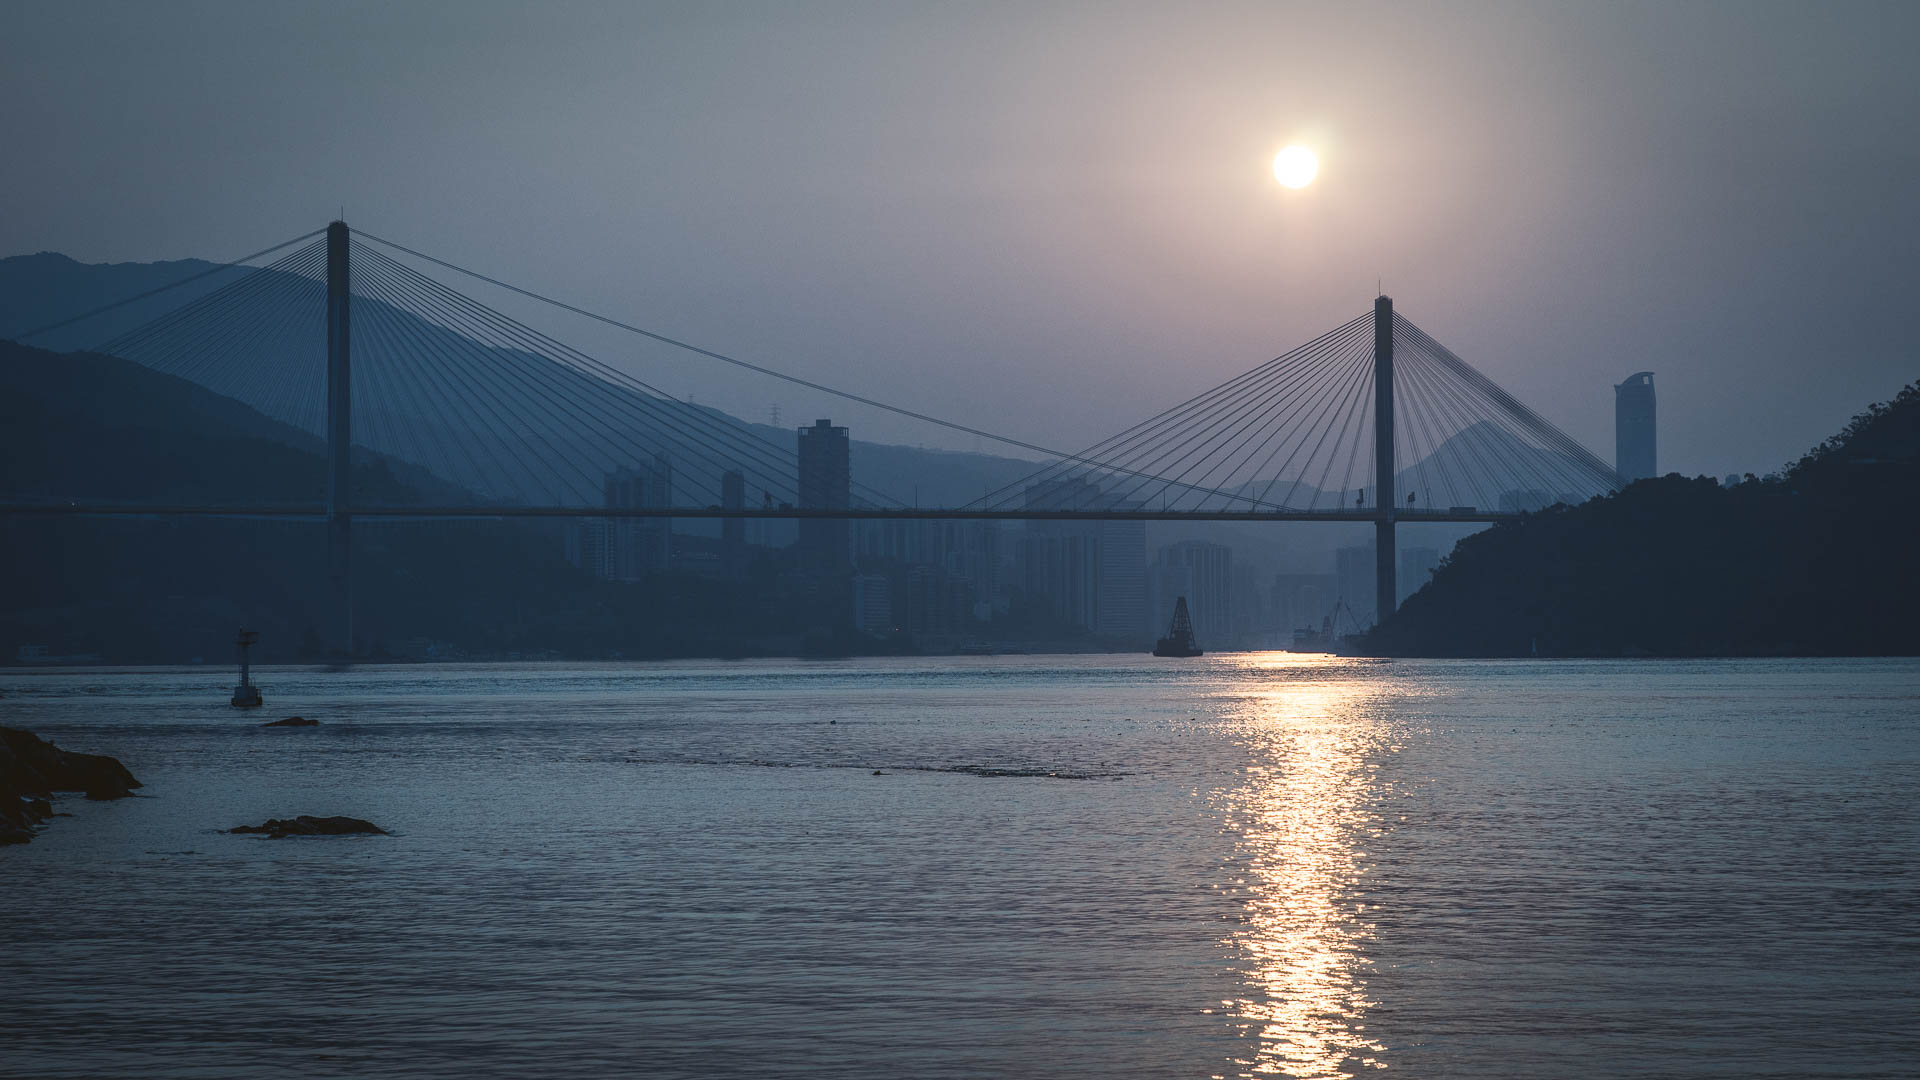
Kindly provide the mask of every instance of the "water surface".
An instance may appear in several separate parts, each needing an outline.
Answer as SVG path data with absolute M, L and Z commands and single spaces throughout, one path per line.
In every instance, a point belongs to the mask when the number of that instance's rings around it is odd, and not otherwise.
M 262 671 L 268 709 L 246 716 L 223 706 L 228 673 L 195 669 L 0 672 L 0 722 L 121 759 L 147 784 L 141 798 L 106 804 L 74 799 L 33 845 L 0 849 L 1 1076 L 79 1077 L 670 1075 L 674 1076 L 1910 1076 L 1920 1055 L 1920 665 L 1912 661 L 1374 662 L 1253 653 L 1174 662 L 1134 656 L 575 666 L 436 666 Z M 220 830 L 299 813 L 365 816 L 396 836 L 272 840 Z M 319 729 L 262 729 L 258 722 L 296 713 L 321 720 Z

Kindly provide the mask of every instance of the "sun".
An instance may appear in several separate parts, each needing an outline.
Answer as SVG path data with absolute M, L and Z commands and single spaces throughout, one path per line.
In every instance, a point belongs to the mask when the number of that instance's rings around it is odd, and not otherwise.
M 1291 145 L 1280 151 L 1274 159 L 1273 170 L 1276 180 L 1282 185 L 1291 189 L 1305 188 L 1315 179 L 1318 169 L 1318 159 L 1310 149 L 1296 145 Z

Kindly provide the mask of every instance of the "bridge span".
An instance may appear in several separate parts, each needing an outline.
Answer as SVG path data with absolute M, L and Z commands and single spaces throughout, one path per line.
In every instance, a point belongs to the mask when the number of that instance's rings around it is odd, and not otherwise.
M 326 455 L 326 498 L 235 504 L 147 503 L 96 498 L 85 492 L 0 492 L 0 516 L 273 518 L 324 523 L 331 599 L 330 645 L 352 652 L 352 521 L 561 518 L 768 519 L 809 521 L 1248 522 L 1372 523 L 1375 534 L 1377 596 L 1390 605 L 1396 594 L 1396 527 L 1402 523 L 1484 523 L 1618 489 L 1621 480 L 1606 464 L 1396 311 L 1390 297 L 1320 336 L 1079 451 L 1061 451 L 823 384 L 577 307 L 336 222 L 227 267 L 229 281 L 94 349 L 190 381 L 309 436 Z M 797 448 L 723 412 L 674 397 L 636 372 L 573 347 L 446 284 L 447 274 L 612 327 L 644 342 L 1011 448 L 1034 462 L 1030 473 L 960 506 L 921 507 L 874 489 L 843 469 L 837 485 L 809 478 Z M 442 490 L 420 502 L 372 504 L 354 494 L 354 466 L 378 462 L 416 471 Z M 642 500 L 615 498 L 612 478 L 644 472 L 655 493 Z M 46 327 L 37 333 L 113 310 L 111 305 Z

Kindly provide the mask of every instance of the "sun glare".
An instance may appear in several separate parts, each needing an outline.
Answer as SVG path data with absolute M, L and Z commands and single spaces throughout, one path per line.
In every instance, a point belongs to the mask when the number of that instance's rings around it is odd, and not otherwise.
M 1314 153 L 1306 148 L 1296 145 L 1286 147 L 1277 154 L 1273 163 L 1273 170 L 1276 180 L 1282 185 L 1291 189 L 1304 188 L 1315 179 L 1318 169 L 1318 160 Z

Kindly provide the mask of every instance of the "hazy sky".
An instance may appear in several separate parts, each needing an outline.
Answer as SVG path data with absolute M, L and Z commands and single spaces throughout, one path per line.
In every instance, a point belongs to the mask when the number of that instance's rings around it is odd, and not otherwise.
M 1652 368 L 1661 400 L 1661 468 L 1718 473 L 1775 468 L 1920 373 L 1904 317 L 1920 275 L 1919 4 L 906 4 L 106 3 L 13 1 L 0 8 L 0 255 L 54 249 L 91 262 L 234 256 L 321 226 L 344 206 L 351 224 L 661 331 L 879 397 L 1051 445 L 1089 443 L 1364 311 L 1381 279 L 1401 311 L 1611 461 L 1611 383 Z M 963 445 L 562 320 L 541 324 L 681 392 L 762 420 L 776 403 L 787 422 L 830 413 L 862 435 Z M 1270 157 L 1291 141 L 1320 151 L 1321 179 L 1300 193 L 1273 183 Z

